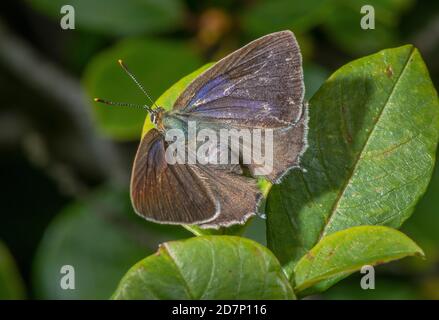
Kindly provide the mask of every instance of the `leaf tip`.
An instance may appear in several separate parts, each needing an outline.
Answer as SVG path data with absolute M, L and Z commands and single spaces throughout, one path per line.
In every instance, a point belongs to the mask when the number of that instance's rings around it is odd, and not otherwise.
M 426 256 L 424 251 L 423 250 L 423 249 L 418 246 L 417 245 L 417 250 L 414 254 L 414 256 L 416 256 L 422 258 L 424 260 L 426 260 Z

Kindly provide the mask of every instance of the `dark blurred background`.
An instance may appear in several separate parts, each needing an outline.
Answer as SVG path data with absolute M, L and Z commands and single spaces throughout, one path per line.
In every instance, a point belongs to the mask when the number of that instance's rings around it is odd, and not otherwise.
M 143 111 L 111 108 L 91 103 L 94 96 L 120 101 L 143 103 L 143 96 L 117 65 L 117 58 L 123 58 L 155 99 L 180 78 L 208 62 L 217 60 L 251 40 L 271 32 L 289 28 L 296 34 L 303 53 L 305 80 L 308 100 L 331 73 L 347 62 L 382 49 L 411 43 L 419 48 L 437 88 L 439 81 L 439 2 L 435 0 L 341 0 L 207 1 L 185 0 L 9 0 L 0 2 L 0 197 L 0 298 L 77 299 L 109 298 L 125 271 L 137 261 L 155 251 L 159 242 L 191 236 L 184 228 L 161 226 L 145 222 L 132 212 L 128 194 L 129 176 L 145 115 Z M 317 298 L 332 299 L 439 299 L 439 171 L 436 170 L 427 193 L 403 228 L 426 252 L 427 260 L 409 259 L 377 267 L 376 290 L 360 290 L 359 275 L 353 275 Z M 71 264 L 76 269 L 76 290 L 60 290 L 59 283 L 61 266 Z M 63 30 L 60 26 L 61 8 L 65 3 L 75 7 L 75 30 Z M 360 29 L 361 8 L 365 3 L 375 7 L 375 30 Z M 265 244 L 264 220 L 255 219 L 244 235 Z

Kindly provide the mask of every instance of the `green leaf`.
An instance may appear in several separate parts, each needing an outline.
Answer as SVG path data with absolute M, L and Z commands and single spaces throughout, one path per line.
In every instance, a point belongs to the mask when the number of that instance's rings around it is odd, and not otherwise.
M 278 185 L 273 186 L 268 199 L 267 242 L 282 264 L 291 267 L 322 238 L 334 232 L 358 225 L 384 225 L 397 228 L 410 216 L 416 203 L 424 193 L 431 176 L 435 160 L 435 152 L 438 140 L 439 110 L 437 94 L 431 82 L 425 65 L 418 51 L 408 44 L 399 48 L 385 50 L 352 62 L 342 67 L 329 78 L 310 101 L 309 147 L 304 155 L 302 163 L 305 171 L 295 170 Z
M 290 29 L 297 33 L 303 33 L 321 22 L 323 18 L 330 14 L 332 1 L 330 0 L 319 0 L 295 1 L 293 6 L 291 0 L 273 0 L 269 1 L 261 1 L 257 2 L 244 12 L 242 19 L 243 30 L 249 35 L 254 38 L 273 32 L 285 29 Z
M 375 265 L 384 263 L 412 255 L 423 255 L 422 249 L 418 246 L 409 238 L 399 231 L 383 226 L 359 226 L 337 232 L 325 237 L 300 260 L 294 269 L 293 276 L 293 281 L 295 285 L 295 290 L 299 292 L 320 282 L 329 279 L 359 270 L 365 265 Z
M 67 2 L 63 0 L 28 0 L 27 2 L 41 12 L 49 15 L 59 21 L 64 14 L 60 13 L 61 7 L 67 4 L 72 5 L 75 10 L 75 27 L 82 30 L 91 31 L 103 34 L 114 35 L 126 35 L 164 32 L 174 30 L 181 24 L 184 12 L 183 3 L 179 0 L 163 0 L 159 1 L 151 0 L 108 0 L 104 1 L 96 0 L 74 0 Z
M 151 104 L 136 85 L 120 67 L 117 62 L 118 59 L 123 59 L 127 65 L 145 87 L 152 97 L 157 97 L 176 80 L 200 65 L 200 60 L 197 55 L 184 45 L 179 43 L 153 40 L 145 40 L 136 39 L 124 41 L 96 56 L 89 64 L 84 75 L 84 84 L 91 103 L 94 97 L 104 98 L 110 100 L 141 104 Z M 145 118 L 147 114 L 144 110 L 133 108 L 113 107 L 93 102 L 93 108 L 98 127 L 107 135 L 113 138 L 121 140 L 134 140 L 139 138 Z
M 326 292 L 327 290 L 342 280 L 346 278 L 352 274 L 352 272 L 345 272 L 347 273 L 342 273 L 336 276 L 327 278 L 327 279 L 322 280 L 307 288 L 299 292 L 298 293 L 298 298 L 302 298 L 320 293 Z
M 0 300 L 21 299 L 25 298 L 25 292 L 24 285 L 14 260 L 10 253 L 4 244 L 0 241 Z
M 45 299 L 107 299 L 112 293 L 115 287 L 127 268 L 146 255 L 152 253 L 157 245 L 166 240 L 184 237 L 188 235 L 182 228 L 165 226 L 145 222 L 132 211 L 127 193 L 104 188 L 94 193 L 85 200 L 73 204 L 68 207 L 49 225 L 39 246 L 34 264 L 34 282 L 38 298 Z M 75 273 L 75 290 L 63 290 L 60 286 L 61 277 L 60 270 L 63 265 L 70 265 L 74 267 Z
M 148 257 L 131 268 L 121 281 L 113 297 L 115 299 L 295 299 L 294 294 L 277 260 L 269 250 L 253 241 L 244 238 L 229 236 L 202 236 L 183 241 L 169 242 L 162 245 L 156 254 Z

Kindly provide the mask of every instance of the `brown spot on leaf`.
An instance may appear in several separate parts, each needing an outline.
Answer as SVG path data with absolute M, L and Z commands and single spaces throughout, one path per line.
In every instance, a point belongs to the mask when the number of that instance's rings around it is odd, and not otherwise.
M 314 261 L 315 256 L 310 252 L 309 251 L 306 255 L 307 259 L 312 261 L 313 259 Z
M 394 74 L 393 70 L 391 66 L 392 65 L 388 65 L 385 71 L 386 75 L 390 78 L 392 78 Z
M 332 256 L 335 252 L 335 248 L 332 248 L 330 252 L 328 254 L 328 258 Z

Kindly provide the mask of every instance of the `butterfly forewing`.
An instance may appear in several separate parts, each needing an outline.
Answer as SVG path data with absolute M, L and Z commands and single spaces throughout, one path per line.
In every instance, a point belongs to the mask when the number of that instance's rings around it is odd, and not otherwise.
M 221 60 L 193 81 L 175 102 L 174 109 L 198 118 L 202 121 L 220 121 L 238 126 L 258 127 L 267 128 L 284 127 L 296 123 L 302 112 L 304 91 L 301 54 L 297 43 L 292 32 L 288 31 L 282 31 L 265 36 L 252 42 Z
M 224 58 L 193 81 L 174 103 L 174 114 L 179 115 L 187 121 L 196 121 L 199 127 L 209 127 L 218 130 L 222 128 L 233 129 L 255 129 L 260 128 L 273 130 L 273 169 L 265 174 L 256 173 L 259 166 L 252 158 L 252 163 L 247 166 L 253 176 L 262 175 L 274 183 L 278 183 L 280 179 L 290 168 L 298 166 L 301 155 L 306 147 L 306 136 L 308 117 L 307 105 L 303 102 L 304 90 L 302 64 L 300 50 L 292 32 L 288 31 L 283 31 L 268 35 L 254 41 Z M 252 150 L 247 150 L 241 142 L 240 149 L 252 154 Z

